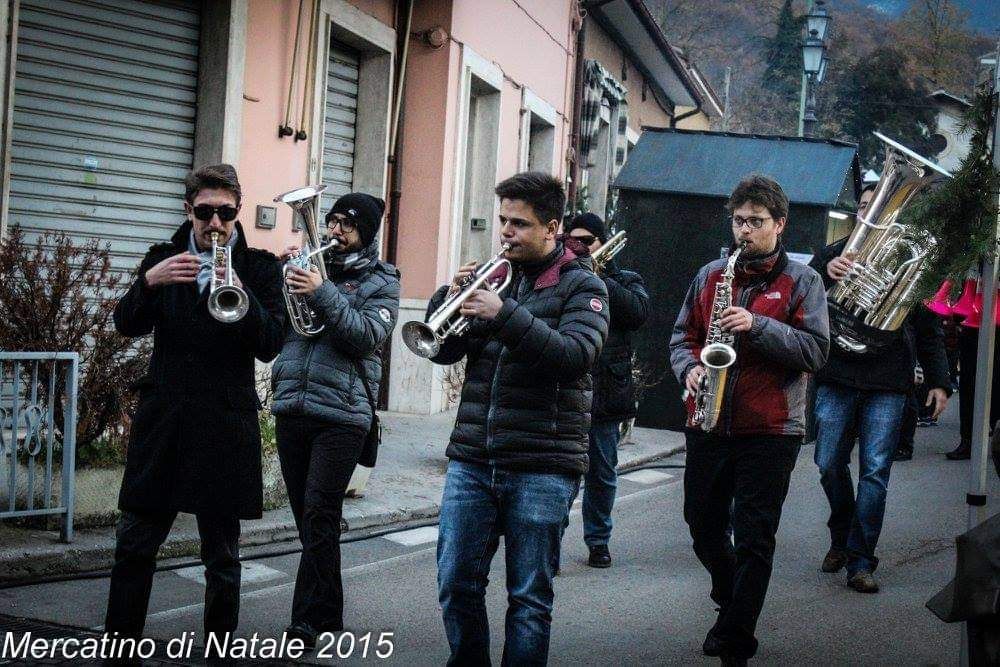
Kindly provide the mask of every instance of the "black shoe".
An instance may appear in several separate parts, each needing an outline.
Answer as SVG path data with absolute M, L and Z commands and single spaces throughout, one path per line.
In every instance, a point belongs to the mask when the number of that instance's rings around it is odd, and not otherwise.
M 611 556 L 607 545 L 597 545 L 589 547 L 590 554 L 588 560 L 588 565 L 597 568 L 610 568 L 612 561 Z
M 721 656 L 723 650 L 723 646 L 716 634 L 716 629 L 718 624 L 718 620 L 708 632 L 702 645 L 703 654 L 710 657 L 717 657 Z
M 831 547 L 825 556 L 821 565 L 821 571 L 827 573 L 835 573 L 840 571 L 847 563 L 847 554 L 844 550 L 833 547 Z
M 847 581 L 847 586 L 861 593 L 876 593 L 880 590 L 877 582 L 874 578 L 872 572 L 865 570 L 859 570 L 849 577 Z
M 913 459 L 913 446 L 899 446 L 892 458 L 893 462 L 900 461 L 908 461 Z
M 285 629 L 285 633 L 289 639 L 301 639 L 306 649 L 315 649 L 318 631 L 308 623 L 301 621 L 294 622 Z
M 948 460 L 967 460 L 971 458 L 971 443 L 960 442 L 958 446 L 951 451 L 946 453 L 945 455 Z
M 742 658 L 729 654 L 723 654 L 719 656 L 722 665 L 725 667 L 746 667 L 748 663 L 746 658 Z

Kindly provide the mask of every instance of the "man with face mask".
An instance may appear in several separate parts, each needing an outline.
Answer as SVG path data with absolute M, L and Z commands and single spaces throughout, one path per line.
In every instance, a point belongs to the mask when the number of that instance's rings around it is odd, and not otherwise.
M 608 293 L 602 281 L 590 270 L 590 258 L 580 257 L 556 237 L 566 198 L 560 180 L 541 172 L 524 172 L 501 182 L 495 190 L 500 199 L 500 242 L 511 247 L 505 254 L 514 267 L 510 286 L 501 295 L 490 289 L 477 289 L 462 303 L 461 314 L 474 320 L 463 337 L 448 337 L 432 362 L 449 365 L 466 358 L 465 379 L 456 421 L 447 450 L 449 461 L 441 506 L 437 556 L 439 598 L 453 665 L 489 665 L 489 629 L 484 598 L 490 566 L 502 536 L 504 540 L 508 597 L 503 665 L 539 665 L 547 662 L 554 593 L 553 582 L 562 528 L 581 475 L 586 472 L 592 389 L 591 370 L 608 332 Z M 476 265 L 472 263 L 460 267 L 451 284 L 441 287 L 430 300 L 428 316 L 441 305 L 448 293 L 457 293 Z
M 712 577 L 711 597 L 719 606 L 719 616 L 702 645 L 706 655 L 720 656 L 725 664 L 744 664 L 757 651 L 756 624 L 764 602 L 771 573 L 776 533 L 791 474 L 804 436 L 807 374 L 816 372 L 825 363 L 829 348 L 829 329 L 826 298 L 820 276 L 809 267 L 789 260 L 780 241 L 788 217 L 788 199 L 775 180 L 753 175 L 739 183 L 727 202 L 735 243 L 745 246 L 735 266 L 731 304 L 718 315 L 718 327 L 735 335 L 736 361 L 728 370 L 722 392 L 723 404 L 716 428 L 707 433 L 691 421 L 700 380 L 707 373 L 699 358 L 714 318 L 715 291 L 729 260 L 719 258 L 701 268 L 691 285 L 677 319 L 670 342 L 671 362 L 676 378 L 689 392 L 684 512 L 693 540 L 695 553 Z M 735 547 L 726 532 L 731 518 Z
M 318 272 L 293 267 L 285 278 L 293 293 L 303 295 L 324 326 L 321 334 L 307 338 L 289 328 L 285 344 L 271 372 L 274 389 L 272 411 L 276 416 L 276 433 L 280 462 L 303 549 L 298 570 L 288 633 L 313 647 L 319 633 L 343 630 L 343 596 L 340 566 L 340 526 L 344 496 L 373 422 L 374 407 L 368 397 L 377 397 L 382 371 L 380 349 L 395 325 L 399 299 L 399 273 L 395 267 L 378 259 L 377 233 L 384 213 L 384 201 L 364 193 L 350 193 L 339 198 L 325 218 L 329 237 L 340 244 L 324 254 L 328 279 L 323 281 Z
M 153 350 L 147 375 L 139 382 L 139 397 L 131 432 L 119 502 L 121 512 L 104 630 L 134 637 L 142 634 L 150 595 L 157 551 L 167 536 L 178 511 L 196 514 L 205 572 L 204 632 L 227 633 L 237 628 L 241 568 L 238 559 L 239 520 L 262 516 L 261 446 L 257 410 L 261 407 L 255 389 L 255 359 L 267 363 L 280 351 L 285 317 L 278 259 L 266 251 L 250 248 L 238 218 L 242 194 L 235 168 L 225 163 L 194 170 L 185 181 L 185 220 L 168 243 L 153 245 L 139 266 L 136 280 L 114 310 L 115 327 L 122 335 L 132 337 L 153 334 Z M 234 282 L 247 294 L 248 308 L 242 319 L 228 324 L 215 320 L 208 309 L 212 267 L 212 233 L 218 234 L 217 245 L 230 247 Z

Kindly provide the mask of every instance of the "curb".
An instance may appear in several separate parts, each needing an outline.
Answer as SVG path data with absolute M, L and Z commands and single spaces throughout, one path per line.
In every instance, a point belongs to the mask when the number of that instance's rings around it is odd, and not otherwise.
M 0 584 L 40 577 L 91 573 L 109 569 L 113 560 L 114 544 L 81 549 L 71 548 L 50 553 L 28 554 L 18 557 L 0 560 L 4 567 L 0 579 Z M 440 507 L 436 502 L 425 506 L 410 508 L 403 508 L 343 519 L 342 534 L 352 533 L 438 517 Z M 251 529 L 241 533 L 240 547 L 256 547 L 298 540 L 298 534 L 293 521 L 285 521 Z M 200 540 L 196 537 L 182 535 L 166 541 L 159 550 L 158 561 L 174 558 L 197 556 L 200 552 Z M 618 472 L 622 473 L 685 451 L 682 445 L 640 457 L 618 466 Z

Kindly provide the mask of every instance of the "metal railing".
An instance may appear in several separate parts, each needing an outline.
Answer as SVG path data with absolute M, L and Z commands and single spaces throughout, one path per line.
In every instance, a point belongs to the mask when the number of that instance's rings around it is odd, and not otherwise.
M 74 352 L 0 352 L 0 495 L 6 490 L 7 499 L 0 498 L 0 519 L 31 516 L 62 515 L 60 535 L 62 541 L 69 542 L 73 539 L 73 519 L 79 354 Z M 54 463 L 61 456 L 61 492 L 57 500 L 53 495 Z

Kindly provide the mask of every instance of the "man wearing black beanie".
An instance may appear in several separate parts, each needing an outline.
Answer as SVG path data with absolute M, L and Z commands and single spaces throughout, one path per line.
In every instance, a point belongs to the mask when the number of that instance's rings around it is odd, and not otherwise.
M 632 350 L 631 334 L 645 322 L 649 312 L 649 296 L 642 278 L 638 273 L 620 269 L 613 260 L 606 264 L 601 274 L 609 294 L 610 326 L 607 342 L 593 369 L 594 391 L 591 426 L 589 432 L 589 468 L 584 480 L 583 508 L 584 540 L 589 550 L 588 565 L 604 569 L 611 566 L 611 555 L 608 547 L 612 526 L 611 514 L 617 487 L 617 453 L 622 423 L 636 415 L 635 395 L 631 364 Z M 576 215 L 566 226 L 565 232 L 588 247 L 592 255 L 609 239 L 601 217 L 590 212 Z
M 294 592 L 289 635 L 313 646 L 319 633 L 343 630 L 343 591 L 340 567 L 340 525 L 345 491 L 374 423 L 372 397 L 377 396 L 382 373 L 379 350 L 395 325 L 399 298 L 399 273 L 395 267 L 379 260 L 376 237 L 384 210 L 384 201 L 363 193 L 350 193 L 338 199 L 326 217 L 328 235 L 341 243 L 324 255 L 328 279 L 323 281 L 318 271 L 290 268 L 285 279 L 291 292 L 303 295 L 324 326 L 322 333 L 308 338 L 289 328 L 283 349 L 271 372 L 274 390 L 272 411 L 276 416 L 276 435 L 282 471 L 303 549 Z

